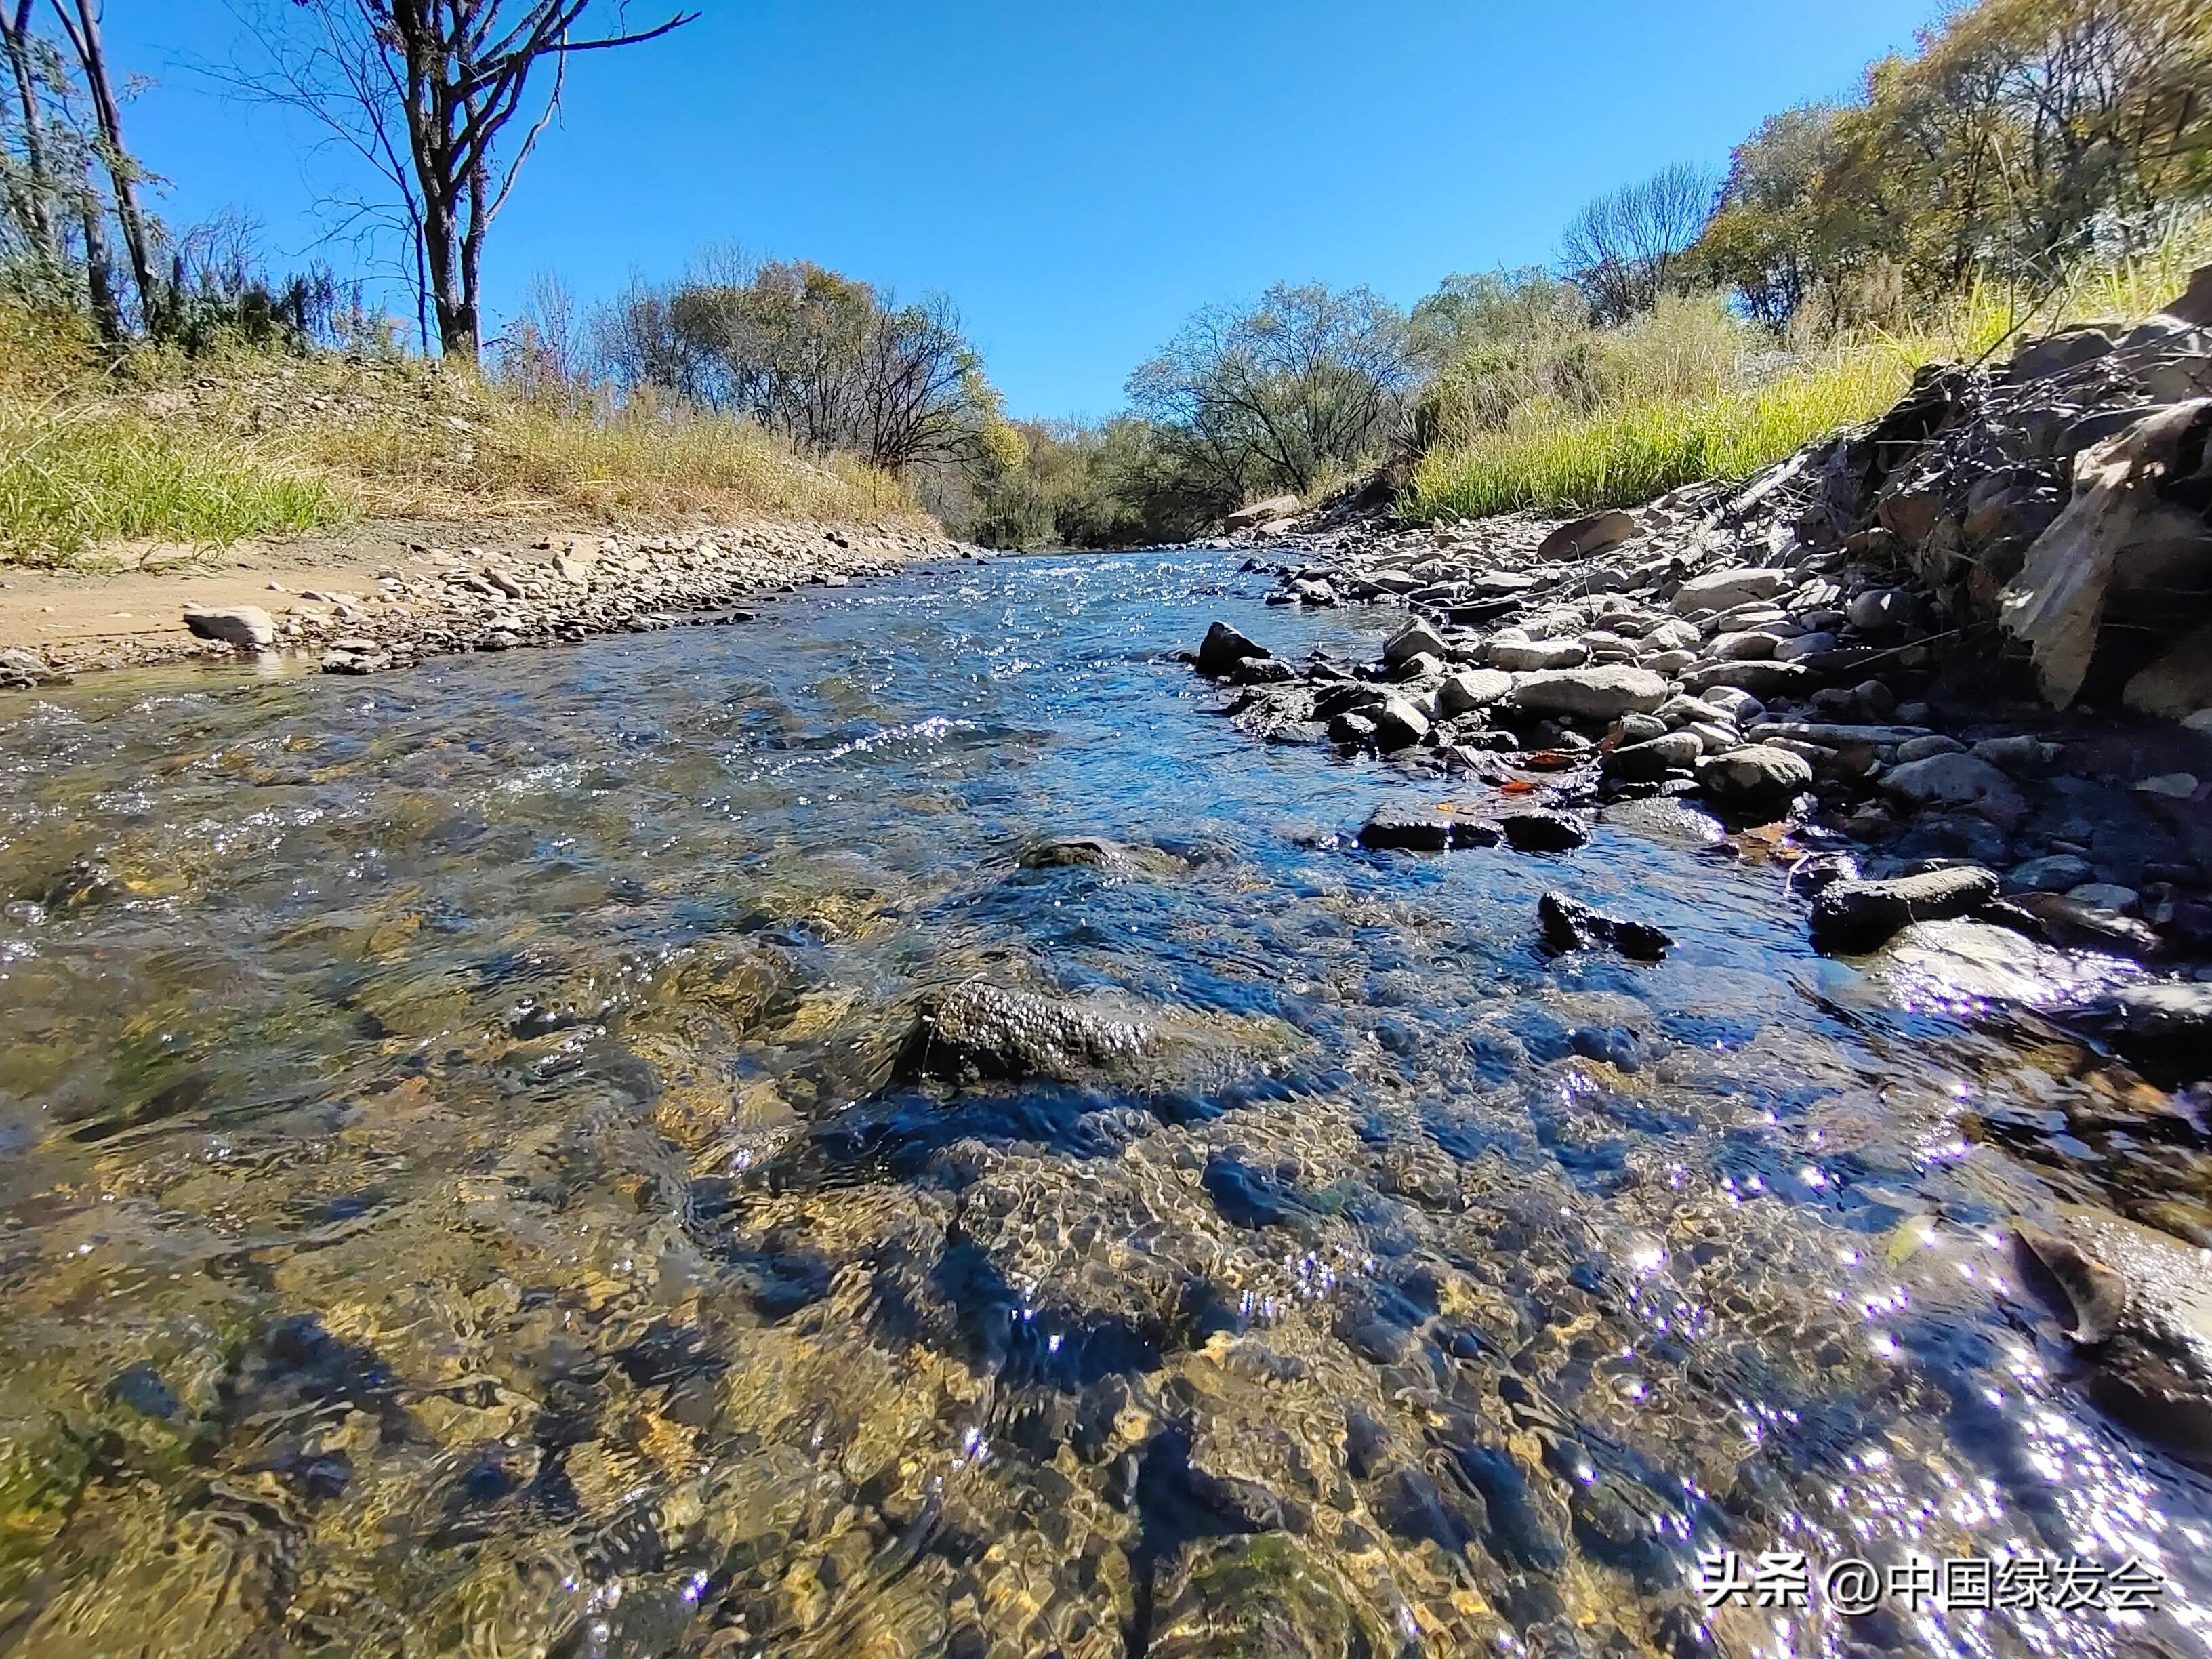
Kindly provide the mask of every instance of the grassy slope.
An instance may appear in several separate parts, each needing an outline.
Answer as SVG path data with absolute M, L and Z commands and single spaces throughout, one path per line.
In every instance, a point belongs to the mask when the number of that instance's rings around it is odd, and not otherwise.
M 662 521 L 691 512 L 851 520 L 918 517 L 912 497 L 893 479 L 852 461 L 808 462 L 750 422 L 652 406 L 579 413 L 532 407 L 471 378 L 420 363 L 253 355 L 185 362 L 144 351 L 110 363 L 69 330 L 0 309 L 0 562 L 61 564 L 96 561 L 111 544 L 144 538 L 207 547 L 342 525 L 367 514 L 452 519 L 534 514 Z
M 1870 419 L 1892 404 L 1922 362 L 2002 356 L 2018 342 L 2067 323 L 2094 319 L 2140 319 L 2180 291 L 2191 268 L 2212 257 L 2212 219 L 2179 230 L 2153 254 L 2123 264 L 2081 267 L 2051 297 L 2032 307 L 2001 289 L 1984 286 L 1899 334 L 1876 334 L 1795 355 L 1778 374 L 1696 396 L 1630 397 L 1583 414 L 1539 402 L 1500 428 L 1424 455 L 1400 504 L 1406 517 L 1425 522 L 1528 509 L 1568 512 L 1636 504 L 1681 484 L 1707 478 L 1742 478 L 1831 431 Z

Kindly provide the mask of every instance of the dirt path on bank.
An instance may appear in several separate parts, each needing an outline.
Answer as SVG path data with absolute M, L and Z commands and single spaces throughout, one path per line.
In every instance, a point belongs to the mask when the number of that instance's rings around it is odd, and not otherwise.
M 97 670 L 230 653 L 234 646 L 195 636 L 184 622 L 186 609 L 264 611 L 275 633 L 273 648 L 353 658 L 347 665 L 384 666 L 440 652 L 538 643 L 659 624 L 759 592 L 810 580 L 846 580 L 933 557 L 956 557 L 971 550 L 909 523 L 832 526 L 759 520 L 623 534 L 538 520 L 471 523 L 375 520 L 341 532 L 280 543 L 245 543 L 215 553 L 159 544 L 119 550 L 98 570 L 41 570 L 0 566 L 0 668 L 16 684 Z

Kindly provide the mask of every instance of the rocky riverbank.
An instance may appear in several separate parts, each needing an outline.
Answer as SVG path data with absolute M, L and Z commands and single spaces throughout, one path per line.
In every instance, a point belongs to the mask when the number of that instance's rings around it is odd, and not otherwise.
M 0 684 L 37 684 L 98 669 L 278 653 L 307 656 L 328 672 L 368 673 L 440 655 L 574 641 L 599 635 L 743 619 L 743 604 L 807 583 L 845 584 L 928 560 L 975 557 L 978 550 L 908 526 L 830 526 L 763 520 L 668 535 L 514 532 L 479 545 L 455 546 L 388 526 L 299 552 L 267 549 L 221 563 L 114 575 L 12 573 L 0 596 Z
M 1376 517 L 1264 537 L 1282 605 L 1402 605 L 1408 617 L 1373 662 L 1325 648 L 1294 663 L 1223 624 L 1197 650 L 1199 670 L 1238 688 L 1226 711 L 1257 736 L 1381 753 L 1428 784 L 1412 806 L 1385 800 L 1359 836 L 1364 846 L 1437 850 L 1501 842 L 1528 852 L 1578 846 L 1601 814 L 1670 812 L 1778 868 L 1822 949 L 1863 953 L 1915 929 L 1907 946 L 1942 948 L 1978 980 L 2014 988 L 2071 982 L 2051 953 L 2085 951 L 2130 964 L 2075 1011 L 2102 1040 L 2185 1082 L 2206 1071 L 2212 1017 L 2212 270 L 2161 317 L 2130 331 L 2081 330 L 2030 345 L 2000 369 L 1931 369 L 1881 422 L 1805 451 L 1743 487 L 1692 486 L 1631 512 L 1406 531 Z M 1573 925 L 1559 908 L 1545 927 L 1569 943 L 1618 936 L 1622 918 Z

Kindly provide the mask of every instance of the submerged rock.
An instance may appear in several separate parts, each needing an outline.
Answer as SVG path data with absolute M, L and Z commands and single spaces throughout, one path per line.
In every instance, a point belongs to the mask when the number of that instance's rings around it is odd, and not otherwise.
M 1502 836 L 1493 825 L 1459 818 L 1434 810 L 1386 803 L 1377 807 L 1359 832 L 1358 842 L 1364 848 L 1440 851 L 1450 847 L 1496 846 Z
M 957 1083 L 985 1079 L 1008 1079 L 1038 1075 L 1069 1079 L 1097 1069 L 1123 1066 L 1155 1048 L 1158 1031 L 1133 1019 L 1028 992 L 1012 990 L 981 981 L 971 981 L 923 995 L 917 1007 L 913 1028 L 899 1055 L 894 1074 L 902 1078 L 931 1077 Z
M 2177 1082 L 2193 1082 L 2212 1076 L 2212 982 L 2171 981 L 2121 985 L 2090 1010 L 2081 1023 L 2104 1038 L 2116 1050 L 2154 1073 Z
M 2069 1206 L 2060 1212 L 2056 1231 L 2019 1219 L 2012 1224 L 2015 1255 L 2024 1281 L 2063 1322 L 2063 1334 L 2089 1367 L 2086 1392 L 2109 1415 L 2202 1467 L 2212 1459 L 2212 1253 L 2102 1211 Z
M 1022 868 L 1034 870 L 1068 867 L 1088 867 L 1118 872 L 1161 874 L 1178 872 L 1185 867 L 1182 860 L 1158 848 L 1133 846 L 1094 836 L 1060 836 L 1027 848 L 1017 860 Z

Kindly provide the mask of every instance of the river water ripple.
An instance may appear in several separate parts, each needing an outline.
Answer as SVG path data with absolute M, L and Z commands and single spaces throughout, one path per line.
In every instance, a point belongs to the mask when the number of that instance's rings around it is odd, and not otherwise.
M 1285 652 L 1390 617 L 1263 612 L 1231 555 L 1012 558 L 784 599 L 757 623 L 455 661 L 369 681 L 176 669 L 9 696 L 0 744 L 0 1650 L 40 1655 L 2192 1653 L 2204 1648 L 2212 1490 L 2087 1405 L 1996 1242 L 2007 1218 L 2100 1195 L 2099 1154 L 2007 1150 L 1979 1125 L 2049 1120 L 2111 1083 L 2068 1055 L 1893 997 L 1811 951 L 1771 869 L 1746 866 L 1686 823 L 1616 823 L 1568 856 L 1362 854 L 1340 839 L 1385 795 L 1437 792 L 1379 763 L 1255 744 L 1212 713 L 1218 695 L 1171 657 L 1223 615 Z M 951 1087 L 891 1068 L 918 993 L 973 978 L 1147 1013 L 1174 1036 L 1152 1070 Z M 1913 1557 L 2140 1558 L 2168 1580 L 2151 1613 L 1942 1609 L 1905 1593 L 1846 1618 L 1817 1594 L 1823 1564 Z M 1661 965 L 1540 951 L 1534 906 L 1551 886 L 1662 925 L 1681 943 Z M 1714 1550 L 1802 1552 L 1816 1580 L 1809 1606 L 1704 1607 L 1694 1562 Z M 1064 835 L 1120 842 L 1115 862 L 1024 867 L 1024 852 Z

